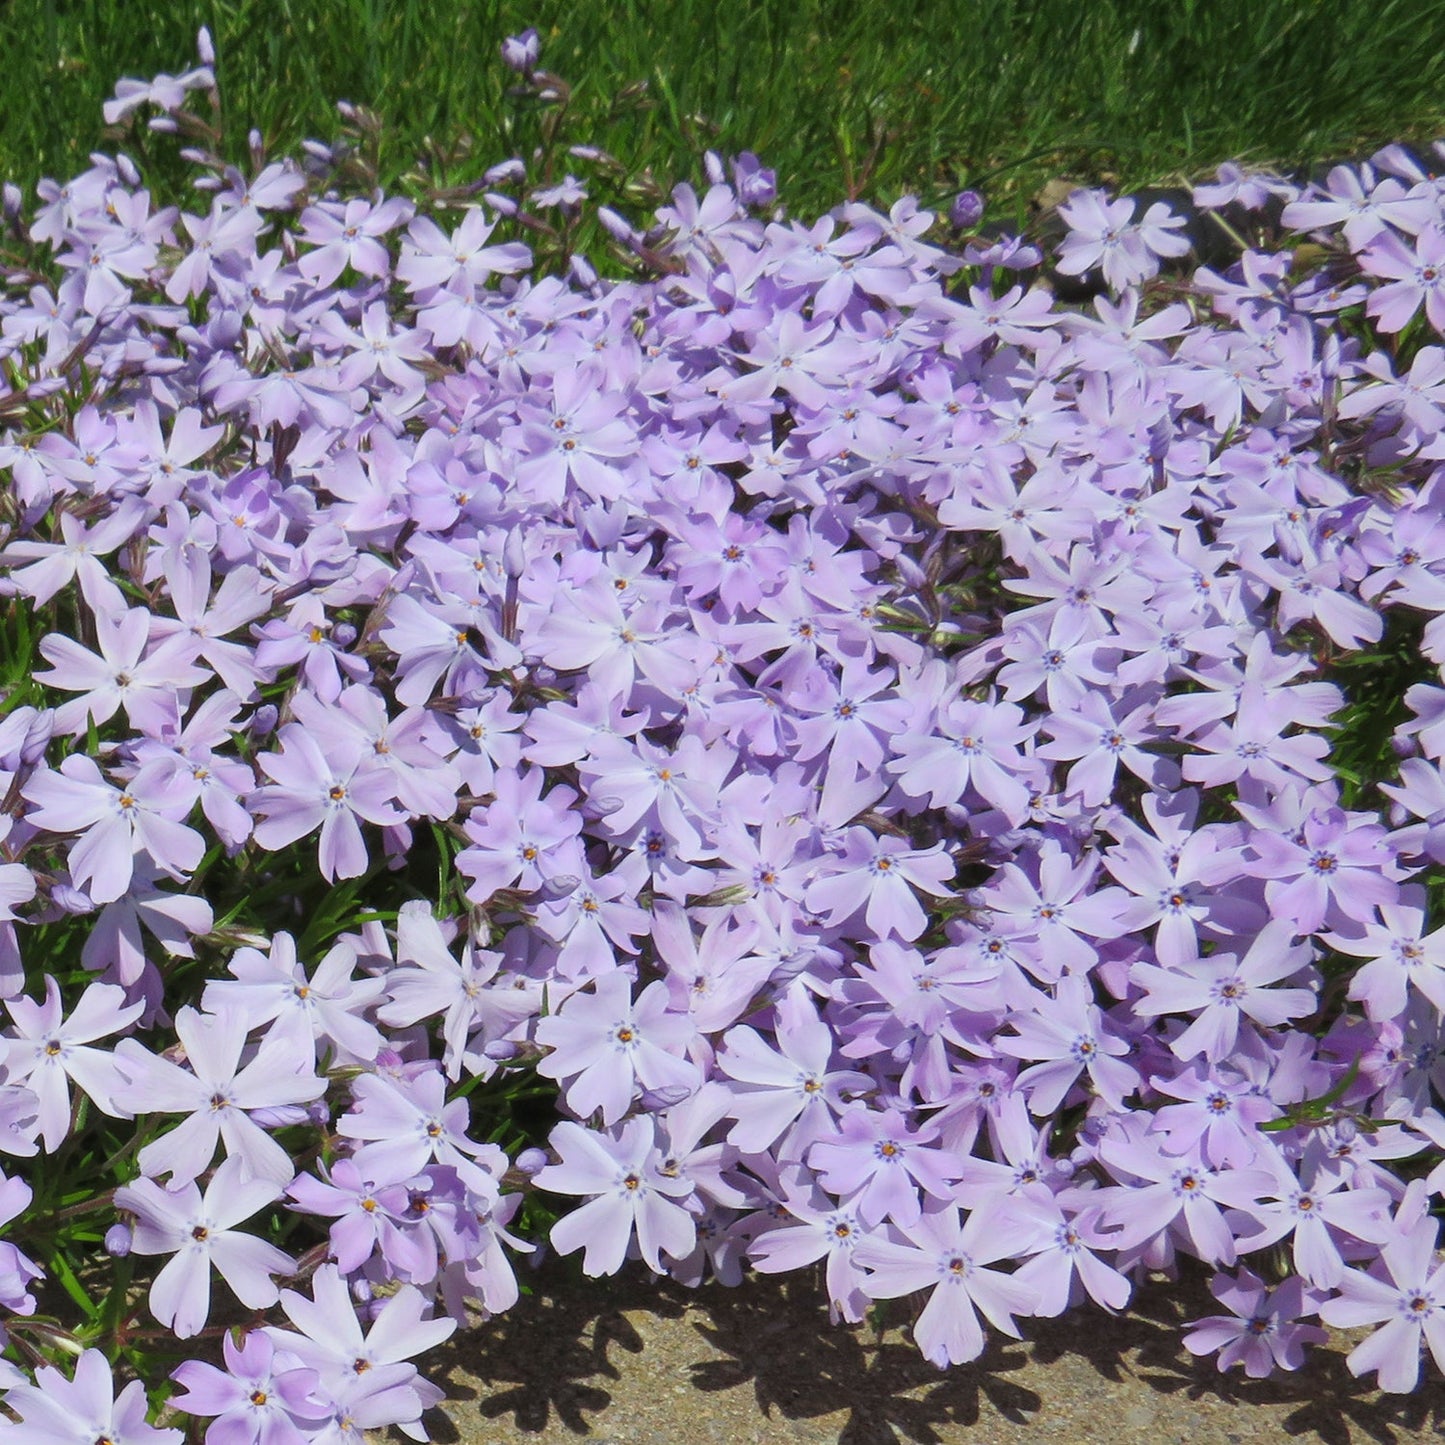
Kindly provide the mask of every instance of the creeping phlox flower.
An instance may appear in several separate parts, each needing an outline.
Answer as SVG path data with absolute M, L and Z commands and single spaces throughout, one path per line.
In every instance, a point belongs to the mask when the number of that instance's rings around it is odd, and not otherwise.
M 254 1314 L 215 1358 L 181 1365 L 172 1402 L 204 1420 L 210 1445 L 351 1444 L 392 1423 L 417 1436 L 439 1395 L 410 1362 L 469 1317 L 516 1301 L 514 1221 L 530 1188 L 561 1206 L 548 1242 L 603 1275 L 631 1260 L 690 1284 L 822 1265 L 833 1316 L 857 1322 L 873 1299 L 924 1293 L 915 1339 L 941 1367 L 976 1358 L 986 1336 L 1088 1301 L 1121 1310 L 1136 1282 L 1189 1256 L 1232 1271 L 1184 1344 L 1254 1374 L 1297 1367 L 1324 1324 L 1381 1326 L 1349 1363 L 1402 1391 L 1445 1352 L 1432 1200 L 1445 1194 L 1445 956 L 1427 871 L 1445 852 L 1445 185 L 1399 146 L 1308 187 L 1230 167 L 1194 195 L 1248 245 L 1218 272 L 1192 266 L 1184 219 L 1165 202 L 1076 192 L 1055 255 L 1018 236 L 942 250 L 943 226 L 913 200 L 790 219 L 757 157 L 712 157 L 649 218 L 615 204 L 613 159 L 579 144 L 564 180 L 504 157 L 454 209 L 431 213 L 354 181 L 367 148 L 268 160 L 259 135 L 244 170 L 194 148 L 195 197 L 163 208 L 124 154 L 3 208 L 21 264 L 0 287 L 0 570 L 17 691 L 0 704 L 0 1151 L 62 1172 L 108 1160 L 78 1192 L 117 1190 L 104 1238 L 144 1269 L 153 1314 L 180 1338 Z M 170 1440 L 90 1351 L 69 1378 L 6 1364 L 7 1438 Z M 0 1177 L 0 1332 L 49 1348 L 35 1310 L 37 1189 Z M 185 107 L 215 86 L 208 40 L 195 72 L 118 86 L 111 120 L 192 134 Z M 533 30 L 507 41 L 502 59 L 540 106 L 563 95 Z M 555 1086 L 558 1121 L 513 1164 L 500 1146 Z M 528 215 L 551 206 L 597 245 L 584 257 Z M 1063 305 L 1045 265 L 1104 295 Z
M 233 1228 L 279 1197 L 280 1190 L 269 1179 L 246 1179 L 243 1161 L 229 1157 L 214 1173 L 204 1195 L 193 1181 L 166 1190 L 145 1177 L 116 1191 L 116 1207 L 136 1216 L 131 1249 L 138 1254 L 172 1254 L 152 1285 L 149 1302 L 156 1318 L 183 1339 L 198 1333 L 208 1320 L 212 1265 L 243 1303 L 255 1309 L 274 1304 L 279 1296 L 272 1276 L 292 1274 L 295 1260 L 256 1236 Z

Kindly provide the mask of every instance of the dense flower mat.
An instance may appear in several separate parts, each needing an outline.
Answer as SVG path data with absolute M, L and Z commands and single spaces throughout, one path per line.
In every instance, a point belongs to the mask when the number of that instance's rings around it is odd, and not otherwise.
M 593 203 L 586 181 L 504 162 L 482 200 L 432 208 L 344 188 L 335 153 L 227 168 L 197 145 L 195 203 L 159 208 L 123 152 L 27 203 L 8 191 L 3 336 L 0 981 L 4 1004 L 0 1282 L 7 1342 L 0 1441 L 124 1445 L 204 1434 L 210 1445 L 348 1440 L 392 1422 L 418 1437 L 439 1394 L 413 1363 L 463 1321 L 516 1301 L 518 1261 L 544 1242 L 602 1276 L 633 1258 L 686 1283 L 822 1265 L 838 1318 L 914 1294 L 918 1347 L 943 1367 L 1070 1305 L 1117 1310 L 1183 1252 L 1216 1267 L 1220 1306 L 1185 1342 L 1253 1375 L 1297 1367 L 1324 1324 L 1379 1326 L 1348 1358 L 1388 1391 L 1415 1387 L 1425 1344 L 1445 1367 L 1445 1279 L 1433 1210 L 1445 1186 L 1445 945 L 1429 868 L 1445 860 L 1445 521 L 1445 183 L 1398 147 L 1307 188 L 1229 168 L 1195 193 L 1196 221 L 1237 238 L 1233 266 L 1196 270 L 1170 207 L 1079 192 L 1065 205 L 1055 273 L 1103 280 L 1096 300 L 1064 306 L 1042 281 L 1044 249 L 1016 238 L 935 244 L 947 229 L 911 202 L 787 220 L 750 156 L 699 194 L 680 185 L 648 230 L 605 207 L 613 280 L 576 255 L 561 275 L 510 234 L 554 239 Z M 204 136 L 209 67 L 120 86 L 109 119 Z M 520 36 L 505 57 L 544 104 L 559 85 Z

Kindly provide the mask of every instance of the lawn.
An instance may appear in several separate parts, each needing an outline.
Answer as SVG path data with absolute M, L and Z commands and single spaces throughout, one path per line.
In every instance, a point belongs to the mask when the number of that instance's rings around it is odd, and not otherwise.
M 696 173 L 701 149 L 754 150 L 778 170 L 783 198 L 796 213 L 824 211 L 846 193 L 884 201 L 911 190 L 932 201 L 968 183 L 1016 213 L 1046 179 L 1061 176 L 1128 187 L 1200 172 L 1230 157 L 1296 168 L 1400 139 L 1433 140 L 1445 127 L 1445 7 L 1408 0 L 1152 0 L 840 3 L 836 0 L 544 0 L 530 4 L 445 0 L 13 0 L 0 10 L 0 45 L 10 65 L 0 117 L 0 174 L 28 185 L 43 175 L 73 174 L 102 139 L 100 107 L 118 76 L 181 70 L 193 60 L 195 28 L 204 22 L 216 38 L 229 148 L 239 158 L 249 125 L 260 126 L 278 150 L 337 130 L 336 100 L 364 103 L 382 115 L 381 176 L 389 184 L 422 165 L 435 179 L 465 180 L 524 144 L 496 57 L 500 37 L 534 23 L 543 33 L 543 63 L 573 81 L 585 131 L 637 173 L 647 166 L 665 184 Z

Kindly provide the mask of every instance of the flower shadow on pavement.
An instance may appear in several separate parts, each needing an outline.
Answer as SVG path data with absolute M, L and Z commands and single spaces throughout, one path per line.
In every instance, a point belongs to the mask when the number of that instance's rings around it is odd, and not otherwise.
M 1385 1396 L 1347 1371 L 1342 1347 L 1315 1350 L 1302 1371 L 1261 1381 L 1217 1373 L 1212 1359 L 1195 1359 L 1182 1348 L 1183 1323 L 1218 1311 L 1197 1268 L 1175 1284 L 1156 1282 L 1140 1291 L 1127 1318 L 1088 1309 L 1054 1320 L 1024 1320 L 1025 1344 L 995 1335 L 978 1362 L 940 1372 L 921 1357 L 900 1325 L 909 1314 L 901 1300 L 882 1327 L 829 1327 L 822 1290 L 808 1279 L 749 1278 L 744 1288 L 689 1290 L 636 1270 L 607 1280 L 585 1280 L 554 1260 L 532 1277 L 534 1291 L 505 1315 L 456 1336 L 435 1355 L 428 1374 L 448 1393 L 448 1408 L 427 1418 L 438 1445 L 478 1445 L 506 1440 L 627 1437 L 692 1442 L 797 1438 L 851 1445 L 944 1445 L 980 1425 L 992 1440 L 1028 1439 L 1033 1425 L 1065 1410 L 1096 1439 L 1115 1434 L 1113 1415 L 1162 1426 L 1173 1411 L 1195 1412 L 1184 1436 L 1213 1442 L 1197 1411 L 1204 1408 L 1220 1439 L 1238 1440 L 1229 1411 L 1246 1410 L 1260 1427 L 1323 1445 L 1411 1445 L 1445 1427 L 1445 1385 L 1430 1384 L 1411 1396 Z

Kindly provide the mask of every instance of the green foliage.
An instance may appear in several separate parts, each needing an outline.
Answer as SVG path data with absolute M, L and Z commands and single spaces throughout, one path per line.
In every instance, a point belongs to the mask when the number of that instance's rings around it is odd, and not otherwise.
M 336 100 L 366 104 L 383 118 L 378 161 L 388 184 L 420 165 L 429 180 L 468 181 L 493 161 L 530 150 L 536 135 L 505 98 L 510 76 L 497 61 L 500 38 L 533 23 L 543 32 L 543 65 L 575 82 L 575 133 L 615 154 L 634 178 L 647 168 L 665 184 L 696 173 L 701 149 L 754 150 L 778 169 L 784 199 L 797 214 L 826 209 L 848 192 L 885 202 L 910 189 L 936 200 L 965 181 L 989 192 L 1001 217 L 1054 175 L 1138 186 L 1234 157 L 1295 166 L 1402 138 L 1434 139 L 1445 116 L 1445 8 L 1395 0 L 1098 0 L 977 0 L 966 6 L 899 0 L 885 5 L 854 0 L 430 0 L 12 0 L 0 10 L 0 48 L 8 59 L 6 104 L 0 108 L 0 175 L 24 182 L 76 173 L 101 137 L 100 107 L 119 76 L 178 72 L 194 62 L 194 30 L 205 22 L 216 39 L 229 154 L 242 158 L 247 127 L 260 126 L 274 149 L 337 134 Z M 148 137 L 139 129 L 132 144 L 143 161 Z

